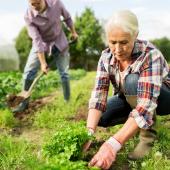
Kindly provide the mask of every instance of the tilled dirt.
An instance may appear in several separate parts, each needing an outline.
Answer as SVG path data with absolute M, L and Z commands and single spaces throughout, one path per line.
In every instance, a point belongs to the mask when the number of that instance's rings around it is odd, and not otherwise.
M 21 103 L 25 98 L 21 96 L 11 95 L 9 95 L 6 100 L 8 106 L 12 108 L 17 106 L 17 104 L 18 106 L 20 102 Z
M 19 119 L 23 119 L 26 115 L 33 113 L 39 108 L 43 106 L 44 104 L 41 99 L 37 99 L 39 100 L 31 101 L 28 106 L 28 107 L 25 111 L 16 113 L 15 112 L 14 117 L 15 117 Z
M 26 115 L 33 113 L 36 111 L 37 111 L 38 108 L 40 108 L 46 104 L 50 102 L 54 99 L 55 95 L 56 94 L 51 94 L 50 96 L 41 98 L 33 101 L 30 101 L 27 109 L 22 112 L 15 113 L 14 116 L 16 118 L 20 119 L 20 120 L 24 118 L 25 116 L 26 118 Z M 22 96 L 11 95 L 9 96 L 8 96 L 6 101 L 9 108 L 10 107 L 12 109 L 18 106 L 25 98 L 21 97 Z

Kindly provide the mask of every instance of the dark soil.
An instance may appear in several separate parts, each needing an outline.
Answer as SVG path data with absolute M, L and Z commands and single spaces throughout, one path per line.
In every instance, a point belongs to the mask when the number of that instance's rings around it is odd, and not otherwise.
M 8 106 L 13 108 L 14 107 L 18 106 L 25 98 L 21 96 L 11 95 L 7 97 L 6 101 Z
M 47 97 L 45 97 L 32 101 L 30 101 L 30 102 L 27 109 L 22 112 L 15 113 L 14 116 L 16 118 L 20 119 L 20 120 L 26 117 L 26 115 L 33 113 L 46 104 L 50 102 L 54 99 L 55 95 L 56 94 L 52 94 Z M 10 95 L 7 99 L 6 101 L 9 108 L 10 107 L 12 109 L 16 107 L 24 100 L 26 99 L 20 96 L 12 95 Z
M 14 117 L 15 117 L 19 119 L 23 119 L 26 115 L 33 113 L 39 108 L 43 106 L 45 104 L 40 100 L 42 99 L 37 99 L 39 100 L 31 101 L 28 106 L 28 107 L 25 111 L 16 113 L 15 112 Z

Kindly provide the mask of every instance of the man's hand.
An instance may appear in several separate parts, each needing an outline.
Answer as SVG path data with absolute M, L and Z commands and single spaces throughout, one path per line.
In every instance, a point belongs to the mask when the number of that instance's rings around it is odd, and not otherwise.
M 43 73 L 47 74 L 48 72 L 48 65 L 47 65 L 44 52 L 38 52 L 37 54 L 41 65 L 41 69 Z
M 94 166 L 102 169 L 105 170 L 109 169 L 113 162 L 115 161 L 117 152 L 115 151 L 114 150 L 110 144 L 106 142 L 100 147 L 100 149 L 99 150 L 91 160 L 89 164 L 89 166 Z
M 72 38 L 73 40 L 77 40 L 78 39 L 78 35 L 77 32 L 73 32 L 72 34 Z
M 41 63 L 41 69 L 43 73 L 47 74 L 48 72 L 48 67 L 47 63 L 43 63 L 42 65 Z

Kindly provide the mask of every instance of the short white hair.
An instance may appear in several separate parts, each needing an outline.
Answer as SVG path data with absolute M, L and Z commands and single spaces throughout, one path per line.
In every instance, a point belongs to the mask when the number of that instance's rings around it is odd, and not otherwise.
M 137 35 L 139 31 L 138 28 L 138 20 L 135 14 L 128 10 L 120 10 L 122 11 L 118 11 L 113 14 L 106 24 L 105 29 L 107 35 L 114 27 L 118 27 L 122 28 L 125 32 L 132 34 L 130 35 L 133 36 Z

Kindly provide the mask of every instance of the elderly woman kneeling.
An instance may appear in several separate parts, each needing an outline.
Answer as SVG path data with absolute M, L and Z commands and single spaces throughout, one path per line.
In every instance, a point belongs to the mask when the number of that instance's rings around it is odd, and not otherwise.
M 165 59 L 159 50 L 154 47 L 150 42 L 137 39 L 138 33 L 138 21 L 136 16 L 131 12 L 126 10 L 124 11 L 119 11 L 114 14 L 106 24 L 106 33 L 108 45 L 108 48 L 103 51 L 99 60 L 98 64 L 95 87 L 93 89 L 89 103 L 89 111 L 87 121 L 87 128 L 91 134 L 95 133 L 97 125 L 105 127 L 112 126 L 122 123 L 124 123 L 123 127 L 119 130 L 102 145 L 99 150 L 92 159 L 89 164 L 91 166 L 96 166 L 103 169 L 109 169 L 113 162 L 115 161 L 117 152 L 121 149 L 125 142 L 135 135 L 137 131 L 140 131 L 140 141 L 133 152 L 127 156 L 131 159 L 136 159 L 141 158 L 148 154 L 156 137 L 156 132 L 154 128 L 156 114 L 170 114 L 170 69 Z M 114 94 L 111 98 L 107 99 L 110 82 L 113 87 Z M 84 145 L 84 150 L 87 150 L 90 146 L 91 142 L 89 141 Z

